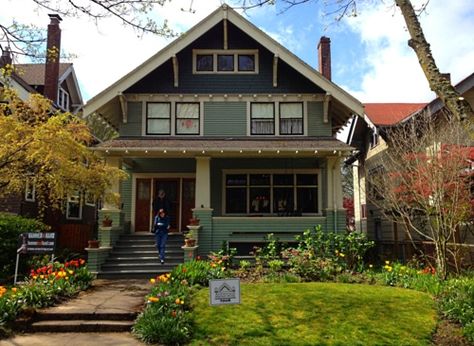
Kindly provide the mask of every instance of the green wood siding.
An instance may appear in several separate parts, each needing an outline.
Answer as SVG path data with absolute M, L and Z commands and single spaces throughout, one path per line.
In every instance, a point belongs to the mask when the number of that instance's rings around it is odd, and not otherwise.
M 246 136 L 246 102 L 204 102 L 204 136 Z
M 141 136 L 142 132 L 142 102 L 127 102 L 127 123 L 121 125 L 119 131 L 120 136 Z
M 307 102 L 308 124 L 308 136 L 332 136 L 331 121 L 324 123 L 323 114 L 323 102 Z
M 123 209 L 125 220 L 125 222 L 131 221 L 131 216 L 132 194 L 132 184 L 133 186 L 131 172 L 126 170 L 126 173 L 129 175 L 127 179 L 121 182 L 120 190 L 121 200 L 123 204 Z

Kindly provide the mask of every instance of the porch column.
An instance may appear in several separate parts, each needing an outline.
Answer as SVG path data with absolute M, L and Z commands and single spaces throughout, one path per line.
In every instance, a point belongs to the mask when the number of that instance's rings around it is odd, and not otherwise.
M 328 186 L 327 203 L 327 209 L 326 213 L 327 219 L 327 229 L 336 232 L 345 230 L 345 211 L 343 207 L 343 202 L 342 187 L 340 166 L 341 158 L 337 156 L 327 157 L 327 182 Z
M 196 183 L 195 200 L 195 204 L 196 208 L 211 208 L 210 201 L 210 157 L 196 157 Z

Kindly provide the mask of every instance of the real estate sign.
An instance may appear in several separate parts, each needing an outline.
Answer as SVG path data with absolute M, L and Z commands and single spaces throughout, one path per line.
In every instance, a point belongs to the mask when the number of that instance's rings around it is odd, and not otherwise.
M 20 246 L 17 253 L 30 254 L 36 254 L 53 253 L 55 249 L 56 241 L 56 233 L 52 232 L 40 232 L 36 233 L 30 232 L 32 233 L 22 233 L 20 236 Z
M 209 284 L 210 294 L 210 305 L 240 304 L 240 279 L 236 278 L 231 278 L 227 279 L 210 280 Z

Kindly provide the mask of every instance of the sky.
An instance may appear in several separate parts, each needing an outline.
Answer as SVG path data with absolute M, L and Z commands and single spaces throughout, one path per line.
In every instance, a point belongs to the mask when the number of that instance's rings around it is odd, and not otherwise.
M 402 16 L 391 0 L 369 0 L 359 1 L 357 16 L 344 19 L 338 22 L 334 21 L 334 15 L 327 14 L 332 9 L 320 5 L 326 1 L 320 0 L 292 7 L 281 14 L 282 8 L 271 6 L 248 11 L 242 14 L 255 25 L 285 46 L 301 59 L 317 69 L 317 44 L 321 36 L 328 36 L 331 40 L 332 62 L 332 81 L 363 102 L 428 102 L 434 98 L 413 51 L 407 44 L 409 37 Z M 61 49 L 76 56 L 72 61 L 79 81 L 84 101 L 89 100 L 146 60 L 173 40 L 151 35 L 141 36 L 115 19 L 101 19 L 97 24 L 88 18 L 77 18 L 65 17 L 61 23 L 62 33 Z M 441 72 L 449 72 L 455 84 L 474 72 L 474 0 L 430 0 L 427 9 L 420 17 L 421 24 Z M 154 14 L 157 19 L 167 19 L 171 28 L 178 32 L 185 32 L 222 4 L 222 0 L 172 0 Z M 49 22 L 48 11 L 39 9 L 31 0 L 2 0 L 1 24 L 9 23 L 14 19 L 19 22 L 32 24 L 46 28 Z M 414 0 L 414 4 L 422 2 Z M 191 7 L 193 11 L 186 11 Z

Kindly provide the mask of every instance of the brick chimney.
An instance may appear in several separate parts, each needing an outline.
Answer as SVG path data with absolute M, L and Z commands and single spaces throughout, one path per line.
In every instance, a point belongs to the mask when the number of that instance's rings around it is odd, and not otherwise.
M 318 45 L 318 52 L 319 70 L 322 75 L 329 80 L 331 80 L 331 59 L 330 42 L 330 38 L 323 36 L 322 36 Z
M 2 67 L 8 64 L 11 65 L 12 63 L 12 58 L 11 53 L 9 47 L 5 47 L 5 49 L 2 49 L 2 54 L 0 58 L 0 67 Z
M 49 14 L 50 20 L 50 24 L 48 25 L 46 58 L 45 71 L 44 92 L 44 96 L 57 103 L 58 88 L 59 70 L 60 45 L 61 37 L 61 32 L 59 24 L 62 19 L 58 14 Z

